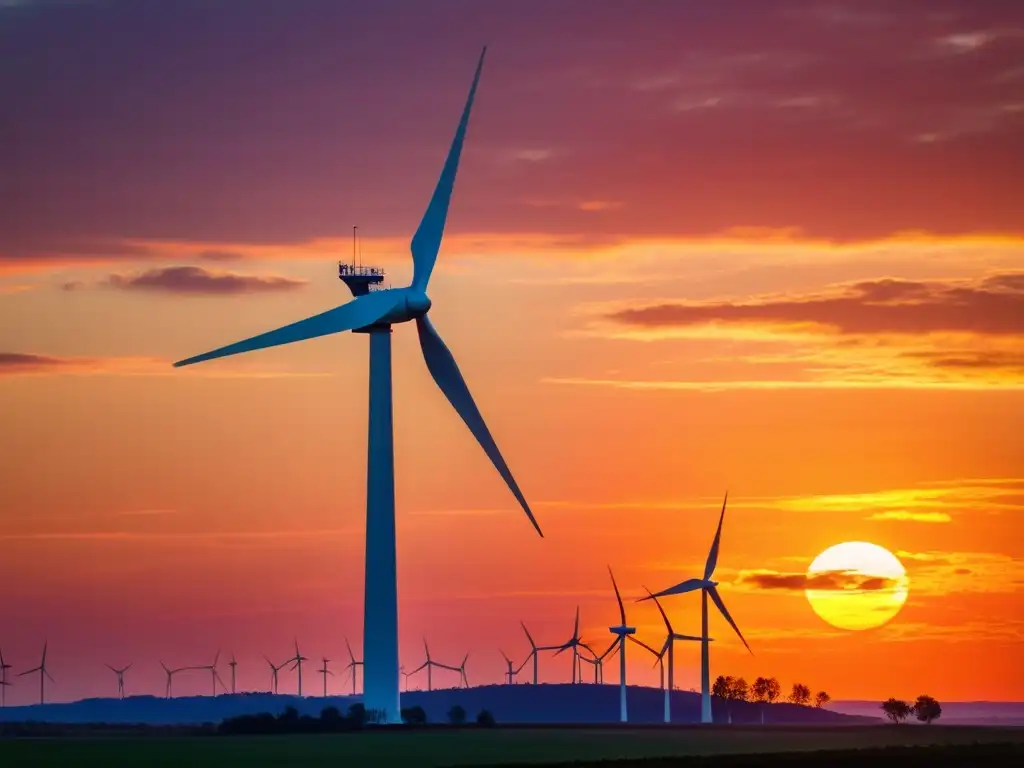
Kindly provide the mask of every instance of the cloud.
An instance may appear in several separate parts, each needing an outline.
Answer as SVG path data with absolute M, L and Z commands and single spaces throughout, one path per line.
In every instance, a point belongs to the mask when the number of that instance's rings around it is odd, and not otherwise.
M 915 512 L 903 510 L 887 510 L 889 511 L 875 512 L 864 519 L 878 521 L 899 521 L 933 523 L 948 523 L 952 521 L 952 517 L 948 514 L 944 512 Z
M 682 327 L 717 323 L 776 327 L 795 326 L 820 332 L 863 335 L 886 334 L 923 334 L 943 332 L 958 332 L 1003 335 L 1024 335 L 1024 273 L 997 274 L 971 283 L 923 282 L 884 278 L 836 288 L 831 292 L 801 297 L 760 297 L 744 302 L 666 302 L 645 307 L 621 309 L 607 314 L 606 319 L 623 325 L 646 327 Z
M 291 538 L 311 538 L 349 536 L 354 533 L 355 529 L 287 530 L 200 532 L 148 532 L 115 530 L 101 531 L 4 533 L 0 533 L 0 541 L 44 541 L 93 542 L 97 541 L 120 542 L 152 541 L 183 542 L 195 541 L 268 540 Z
M 228 272 L 218 272 L 195 266 L 174 266 L 154 269 L 135 274 L 112 274 L 103 282 L 112 287 L 124 290 L 154 291 L 194 295 L 233 295 L 249 293 L 274 293 L 294 290 L 306 285 L 306 280 L 278 276 L 245 275 Z
M 810 590 L 829 591 L 874 591 L 893 590 L 898 584 L 898 580 L 849 571 L 825 571 L 809 575 L 805 573 L 782 573 L 766 571 L 741 571 L 736 584 L 743 586 L 751 586 L 763 589 L 798 591 Z
M 236 251 L 224 250 L 205 250 L 196 254 L 196 258 L 204 261 L 225 262 L 239 261 L 245 258 L 245 254 Z
M 171 361 L 157 358 L 123 356 L 99 357 L 76 357 L 0 351 L 0 377 L 27 375 L 110 375 L 133 376 L 164 376 L 212 378 L 299 378 L 333 376 L 332 372 L 292 371 L 241 367 L 231 368 L 197 366 L 193 369 L 180 370 L 172 368 Z

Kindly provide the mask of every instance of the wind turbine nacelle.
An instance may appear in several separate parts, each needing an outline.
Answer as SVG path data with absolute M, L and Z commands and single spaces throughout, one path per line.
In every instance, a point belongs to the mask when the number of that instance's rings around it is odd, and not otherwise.
M 424 292 L 409 288 L 399 288 L 395 289 L 386 289 L 377 293 L 389 293 L 396 294 L 397 305 L 383 317 L 372 325 L 376 326 L 399 324 L 414 320 L 425 315 L 432 306 L 432 302 Z
M 610 633 L 618 635 L 632 635 L 636 633 L 636 628 L 623 625 L 624 626 L 617 626 L 609 627 Z

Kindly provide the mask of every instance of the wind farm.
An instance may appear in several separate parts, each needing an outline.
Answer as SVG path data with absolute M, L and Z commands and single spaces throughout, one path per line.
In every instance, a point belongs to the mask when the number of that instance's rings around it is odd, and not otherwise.
M 1024 10 L 993 0 L 900 4 L 657 3 L 638 12 L 608 2 L 419 4 L 381 0 L 185 3 L 0 1 L 6 141 L 0 142 L 0 414 L 0 764 L 490 766 L 795 766 L 1016 765 L 1024 754 L 1024 679 L 1019 673 L 1024 577 L 1024 278 L 1022 73 Z

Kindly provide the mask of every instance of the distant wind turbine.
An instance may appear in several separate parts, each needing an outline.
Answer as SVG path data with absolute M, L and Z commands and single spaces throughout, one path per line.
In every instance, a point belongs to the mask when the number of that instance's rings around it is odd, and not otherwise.
M 115 673 L 117 680 L 118 695 L 120 699 L 123 699 L 125 694 L 124 685 L 124 673 L 133 665 L 131 664 L 119 669 L 108 664 L 104 665 L 113 672 Z
M 467 652 L 460 666 L 457 667 L 443 664 L 436 664 L 437 667 L 460 673 L 460 685 L 469 688 L 468 680 L 465 669 L 468 658 L 470 654 Z
M 6 688 L 12 684 L 7 680 L 8 671 L 13 666 L 5 662 L 2 652 L 0 648 L 0 708 L 5 707 L 6 705 Z
M 308 658 L 301 655 L 296 638 L 295 643 L 295 656 L 290 659 L 285 663 L 294 663 L 290 670 L 297 670 L 298 676 L 298 696 L 302 698 L 302 675 L 301 666 L 303 661 L 308 661 Z
M 626 638 L 635 643 L 648 651 L 657 658 L 653 666 L 659 666 L 660 680 L 660 688 L 664 693 L 665 689 L 665 676 L 664 659 L 668 646 L 664 644 L 660 651 L 656 650 L 642 641 L 631 635 Z
M 515 675 L 517 674 L 518 670 L 514 670 L 514 665 L 512 660 L 507 656 L 503 650 L 498 649 L 507 665 L 507 671 L 505 674 L 505 680 L 506 684 L 511 685 L 513 684 Z
M 46 669 L 47 648 L 48 642 L 44 642 L 41 664 L 37 667 L 20 673 L 19 676 L 23 676 L 39 672 L 40 679 L 40 704 L 45 703 L 45 678 L 49 678 L 51 682 L 56 682 Z
M 520 669 L 532 658 L 533 664 L 533 685 L 538 684 L 539 662 L 539 651 L 559 650 L 562 646 L 537 646 L 534 641 L 531 634 L 522 620 L 521 625 L 525 633 L 530 644 L 531 650 L 521 666 Z
M 620 722 L 627 722 L 627 693 L 626 670 L 626 638 L 636 634 L 636 627 L 628 626 L 623 603 L 610 566 L 608 567 L 620 614 L 620 625 L 609 627 L 609 631 L 617 637 L 620 666 Z
M 572 678 L 572 683 L 577 683 L 577 674 L 579 666 L 578 658 L 579 654 L 578 648 L 581 644 L 581 640 L 579 634 L 579 608 L 577 605 L 573 634 L 569 641 L 558 647 L 554 655 L 559 655 L 566 650 L 572 650 L 573 667 Z
M 327 677 L 329 675 L 333 676 L 334 673 L 328 669 L 328 664 L 330 660 L 325 657 L 322 658 L 323 667 L 319 670 L 318 669 L 319 674 L 323 675 L 323 695 L 325 699 L 328 695 L 327 691 L 328 685 Z
M 667 654 L 668 662 L 667 685 L 664 691 L 664 716 L 666 724 L 671 722 L 671 715 L 670 700 L 671 692 L 674 688 L 674 641 L 688 641 L 703 642 L 705 638 L 681 634 L 675 632 L 665 612 L 657 598 L 652 597 L 665 623 L 667 635 L 662 648 L 661 655 Z M 646 590 L 650 596 L 650 590 Z M 706 638 L 709 642 L 712 638 Z
M 713 723 L 710 692 L 709 648 L 708 625 L 708 601 L 709 597 L 751 654 L 753 653 L 725 605 L 717 589 L 718 583 L 712 580 L 717 563 L 728 494 L 726 492 L 721 511 L 718 526 L 707 559 L 703 578 L 692 578 L 640 600 L 646 600 L 700 590 L 702 599 L 701 614 L 702 618 L 701 691 L 701 723 Z
M 429 647 L 424 637 L 424 644 L 426 660 L 418 667 L 410 672 L 410 675 L 415 674 L 424 669 L 427 669 L 428 691 L 432 691 L 432 669 L 436 667 L 441 668 L 458 671 L 456 668 L 444 665 L 431 659 Z
M 236 668 L 238 664 L 237 660 L 235 659 L 235 655 L 232 651 L 232 658 L 228 665 L 231 669 L 231 693 L 234 694 L 236 693 Z
M 345 644 L 350 660 L 346 667 L 347 671 L 351 674 L 352 684 L 352 692 L 354 696 L 357 691 L 357 668 L 365 663 L 361 660 L 357 660 L 354 655 L 351 647 L 347 638 L 345 638 Z M 365 673 L 364 675 L 364 691 L 365 689 Z
M 275 665 L 265 654 L 264 658 L 267 662 L 271 671 L 271 691 L 274 695 L 278 693 L 278 671 L 288 663 L 286 662 L 279 665 Z
M 580 642 L 580 646 L 590 653 L 591 657 L 589 658 L 579 653 L 579 661 L 587 663 L 592 666 L 594 673 L 594 684 L 603 684 L 603 664 L 605 659 L 619 651 L 619 642 L 617 639 L 612 641 L 608 647 L 600 654 L 596 653 L 591 646 L 584 642 Z M 582 670 L 580 680 L 582 683 Z
M 192 667 L 184 667 L 173 669 L 168 668 L 161 660 L 161 666 L 165 672 L 166 676 L 165 697 L 169 699 L 172 698 L 172 691 L 173 675 L 186 670 L 192 669 Z
M 312 317 L 175 363 L 178 367 L 347 331 L 369 334 L 370 357 L 367 504 L 364 595 L 364 704 L 367 711 L 377 712 L 382 723 L 400 723 L 399 647 L 395 519 L 394 463 L 392 410 L 391 325 L 414 321 L 428 372 L 476 439 L 540 535 L 539 525 L 497 446 L 450 351 L 427 316 L 432 304 L 426 290 L 438 257 L 470 115 L 486 53 L 484 48 L 452 143 L 432 197 L 411 242 L 414 275 L 409 287 L 372 290 L 363 268 L 338 273 L 353 293 L 354 300 Z
M 218 649 L 212 664 L 198 667 L 193 667 L 193 669 L 200 670 L 210 671 L 211 673 L 212 696 L 216 697 L 217 693 L 217 684 L 219 683 L 222 689 L 227 690 L 219 676 L 217 670 L 217 666 L 219 659 L 220 649 Z

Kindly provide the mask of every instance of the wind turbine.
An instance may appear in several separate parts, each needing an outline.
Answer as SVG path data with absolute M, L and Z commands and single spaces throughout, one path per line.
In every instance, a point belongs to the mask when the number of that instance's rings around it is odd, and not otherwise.
M 692 578 L 640 600 L 654 599 L 660 597 L 685 593 L 700 590 L 702 599 L 701 694 L 701 723 L 713 723 L 710 692 L 709 648 L 708 625 L 708 601 L 709 597 L 751 654 L 753 653 L 725 605 L 717 589 L 718 583 L 712 580 L 717 563 L 728 494 L 724 498 L 717 529 L 707 559 L 703 578 Z
M 426 291 L 440 248 L 459 161 L 487 48 L 483 48 L 462 115 L 431 200 L 410 244 L 415 272 L 410 287 L 372 290 L 363 275 L 340 275 L 353 293 L 353 301 L 301 321 L 174 363 L 176 367 L 346 331 L 369 333 L 370 360 L 366 543 L 364 594 L 364 703 L 367 710 L 376 712 L 381 723 L 401 723 L 400 708 L 392 405 L 391 325 L 415 320 L 427 370 L 499 472 L 539 534 L 543 534 L 497 446 L 461 374 L 453 356 L 427 316 L 432 304 Z
M 329 675 L 333 676 L 333 672 L 329 670 L 327 666 L 330 660 L 325 657 L 322 658 L 323 667 L 319 670 L 318 669 L 319 674 L 323 675 L 323 695 L 325 699 L 327 696 L 327 676 Z
M 130 664 L 120 669 L 118 669 L 108 664 L 104 665 L 116 674 L 117 679 L 118 695 L 120 699 L 124 699 L 124 673 L 133 665 Z
M 432 669 L 435 667 L 458 671 L 458 669 L 453 667 L 447 666 L 432 660 L 430 656 L 429 647 L 424 637 L 424 644 L 426 661 L 418 667 L 410 672 L 410 675 L 415 674 L 425 668 L 427 669 L 428 685 L 428 691 L 432 691 Z M 365 683 L 365 675 L 364 677 L 364 685 Z
M 295 656 L 288 660 L 286 663 L 294 662 L 290 670 L 297 670 L 298 674 L 298 696 L 302 698 L 302 678 L 301 665 L 303 661 L 308 661 L 307 657 L 302 656 L 299 650 L 296 638 L 295 643 Z
M 173 675 L 179 672 L 188 670 L 193 668 L 189 667 L 185 667 L 173 669 L 169 669 L 162 661 L 160 663 L 166 674 L 165 698 L 172 698 L 172 691 Z
M 506 680 L 506 684 L 513 685 L 514 676 L 518 673 L 518 670 L 514 670 L 514 665 L 512 660 L 507 656 L 503 650 L 499 649 L 500 652 L 507 665 L 507 671 L 505 674 Z
M 6 707 L 6 688 L 11 685 L 7 678 L 8 670 L 12 668 L 12 665 L 6 663 L 3 657 L 2 650 L 0 648 L 0 707 Z
M 219 658 L 220 650 L 218 649 L 212 664 L 192 668 L 198 670 L 206 670 L 211 672 L 212 696 L 216 697 L 216 688 L 218 682 L 221 686 L 225 691 L 227 690 L 219 676 L 217 669 L 217 665 Z
M 48 642 L 44 642 L 41 664 L 37 667 L 20 673 L 19 677 L 38 672 L 40 676 L 40 704 L 45 703 L 45 678 L 49 678 L 51 682 L 56 682 L 46 669 L 46 664 L 47 648 Z
M 579 655 L 578 649 L 581 644 L 581 640 L 579 634 L 579 608 L 577 605 L 573 634 L 569 641 L 558 647 L 554 655 L 556 656 L 565 651 L 571 649 L 573 654 L 573 661 L 572 684 L 577 683 L 577 672 L 579 665 L 578 657 Z
M 234 694 L 236 693 L 236 668 L 238 663 L 233 652 L 232 653 L 232 658 L 228 665 L 231 669 L 231 693 Z
M 659 601 L 647 590 L 656 604 L 665 624 L 667 633 L 661 652 L 662 657 L 667 653 L 668 663 L 667 686 L 664 690 L 664 715 L 666 724 L 671 722 L 670 696 L 674 686 L 674 644 L 675 640 L 701 642 L 705 640 L 711 641 L 712 639 L 692 636 L 676 633 Z
M 350 657 L 350 662 L 345 666 L 352 678 L 352 692 L 355 696 L 357 688 L 356 668 L 365 664 L 360 660 L 356 660 L 352 651 L 349 641 L 345 637 L 345 643 L 347 651 Z M 364 667 L 364 694 L 365 692 L 365 669 Z
M 445 665 L 438 665 L 460 673 L 460 684 L 469 689 L 469 687 L 465 669 L 470 653 L 468 651 L 459 667 L 453 667 Z
M 287 664 L 287 661 L 280 665 L 276 665 L 271 662 L 269 658 L 264 655 L 264 658 L 267 662 L 271 670 L 271 680 L 272 688 L 271 692 L 274 694 L 278 693 L 278 671 Z
M 626 670 L 626 638 L 636 633 L 635 627 L 627 626 L 626 616 L 622 600 L 610 566 L 608 566 L 610 576 L 618 605 L 620 616 L 620 625 L 609 627 L 609 631 L 617 637 L 618 650 L 620 659 L 620 722 L 627 722 L 627 693 Z
M 562 646 L 536 646 L 531 634 L 522 620 L 521 625 L 526 635 L 531 647 L 531 652 L 530 652 L 517 672 L 523 668 L 528 661 L 533 660 L 533 685 L 538 684 L 539 658 L 538 651 L 558 650 Z
M 662 649 L 659 651 L 639 640 L 634 636 L 628 636 L 629 640 L 637 644 L 652 653 L 656 658 L 654 666 L 658 666 L 660 675 L 660 688 L 664 693 L 665 687 L 665 677 L 664 658 L 667 650 L 667 646 L 663 645 Z

